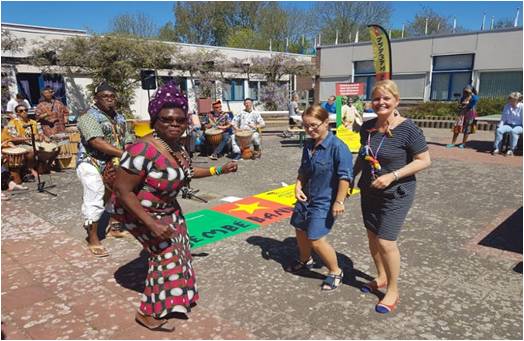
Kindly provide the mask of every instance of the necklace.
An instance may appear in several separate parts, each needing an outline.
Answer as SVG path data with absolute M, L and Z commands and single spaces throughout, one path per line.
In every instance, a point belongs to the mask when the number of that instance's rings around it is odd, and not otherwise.
M 190 156 L 189 155 L 183 146 L 179 144 L 176 145 L 176 153 L 167 142 L 157 135 L 156 131 L 153 135 L 154 138 L 161 143 L 163 147 L 167 149 L 172 156 L 179 165 L 183 172 L 185 176 L 184 182 L 188 185 L 191 180 L 193 176 L 193 169 Z M 182 159 L 178 156 L 181 155 Z
M 381 147 L 387 135 L 385 133 L 383 136 L 375 152 L 374 153 L 371 147 L 371 135 L 372 131 L 368 131 L 368 139 L 367 144 L 365 147 L 366 152 L 366 156 L 363 158 L 367 161 L 368 161 L 371 167 L 371 175 L 373 179 L 375 179 L 379 176 L 377 175 L 381 170 L 381 166 L 378 160 L 378 154 Z

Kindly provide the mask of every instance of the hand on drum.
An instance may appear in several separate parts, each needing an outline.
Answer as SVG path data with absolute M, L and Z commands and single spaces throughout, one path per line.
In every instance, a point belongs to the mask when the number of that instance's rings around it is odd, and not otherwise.
M 230 161 L 228 162 L 222 166 L 222 170 L 223 174 L 231 173 L 232 172 L 236 172 L 238 168 L 238 166 L 237 162 L 233 161 Z

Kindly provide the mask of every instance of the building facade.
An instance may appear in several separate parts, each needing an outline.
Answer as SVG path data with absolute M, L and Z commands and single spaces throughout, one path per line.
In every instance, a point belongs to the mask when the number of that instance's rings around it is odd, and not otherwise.
M 485 31 L 411 38 L 391 41 L 393 78 L 399 86 L 402 99 L 410 101 L 453 101 L 466 85 L 471 84 L 477 89 L 481 97 L 491 97 L 506 96 L 512 91 L 522 91 L 523 61 L 523 40 L 522 27 L 492 31 Z M 324 46 L 317 49 L 317 58 L 319 58 L 319 71 L 316 82 L 316 95 L 322 102 L 335 93 L 335 84 L 339 82 L 361 82 L 365 84 L 366 99 L 369 99 L 371 89 L 375 81 L 372 46 L 370 42 Z
M 86 88 L 93 81 L 86 75 L 80 74 L 68 75 L 61 71 L 58 66 L 52 74 L 43 72 L 43 68 L 30 64 L 27 58 L 36 44 L 41 44 L 56 39 L 65 39 L 75 36 L 89 37 L 87 31 L 2 23 L 2 31 L 7 30 L 13 38 L 24 42 L 21 50 L 15 53 L 7 51 L 2 55 L 2 68 L 3 84 L 9 85 L 9 92 L 13 96 L 17 93 L 22 93 L 34 105 L 38 104 L 41 89 L 48 84 L 55 89 L 55 95 L 67 105 L 76 116 L 87 109 L 92 99 Z M 254 99 L 255 103 L 259 102 L 259 94 L 266 81 L 265 75 L 240 73 L 234 70 L 226 71 L 223 80 L 216 80 L 214 86 L 213 99 L 222 99 L 225 109 L 238 113 L 243 107 L 243 99 L 247 97 Z M 214 53 L 220 53 L 225 59 L 232 58 L 247 60 L 257 57 L 271 57 L 282 52 L 277 52 L 177 43 L 165 42 L 177 45 L 178 50 L 184 52 L 194 52 L 198 50 Z M 198 87 L 199 80 L 191 78 L 188 72 L 180 70 L 165 70 L 156 70 L 157 79 L 163 79 L 176 78 L 182 88 L 188 95 L 191 109 L 196 110 L 196 92 L 194 87 Z M 135 90 L 134 103 L 131 108 L 133 115 L 140 119 L 148 119 L 147 111 L 148 101 L 151 91 L 142 89 L 139 81 Z M 306 91 L 310 89 L 301 89 L 301 84 L 294 75 L 284 75 L 280 81 L 287 85 L 289 92 Z M 286 53 L 287 56 L 303 62 L 311 62 L 311 56 L 296 54 Z M 257 108 L 263 110 L 263 105 L 259 104 Z M 311 88 L 313 82 L 304 82 L 308 84 Z

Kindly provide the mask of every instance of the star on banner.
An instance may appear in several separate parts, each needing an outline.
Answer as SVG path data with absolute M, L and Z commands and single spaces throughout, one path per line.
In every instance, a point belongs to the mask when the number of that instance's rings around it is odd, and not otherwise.
M 260 202 L 255 202 L 251 204 L 235 204 L 237 207 L 229 211 L 244 211 L 250 214 L 253 214 L 256 210 L 260 210 L 267 209 L 270 207 L 259 206 Z

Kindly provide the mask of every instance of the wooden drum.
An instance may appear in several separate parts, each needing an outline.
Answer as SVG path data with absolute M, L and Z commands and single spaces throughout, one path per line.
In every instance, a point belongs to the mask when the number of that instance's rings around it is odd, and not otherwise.
M 78 144 L 79 144 L 81 140 L 81 136 L 79 131 L 77 127 L 75 126 L 69 126 L 71 127 L 66 127 L 66 134 L 68 135 L 69 143 L 69 150 L 71 154 L 70 162 L 66 165 L 62 164 L 62 161 L 60 161 L 62 167 L 65 168 L 75 168 L 76 166 L 76 162 L 78 150 Z
M 240 130 L 235 133 L 239 146 L 241 150 L 243 160 L 244 159 L 251 159 L 253 155 L 253 154 L 250 148 L 251 141 L 253 133 L 251 130 Z
M 217 147 L 220 143 L 221 142 L 223 137 L 222 134 L 223 133 L 221 129 L 215 128 L 210 128 L 205 130 L 206 139 L 213 149 Z
M 14 182 L 18 184 L 22 184 L 21 168 L 25 163 L 26 155 L 29 151 L 25 149 L 20 147 L 14 147 L 10 148 L 6 148 L 2 150 L 7 165 L 11 173 L 11 178 L 12 176 Z
M 57 158 L 60 164 L 61 168 L 67 168 L 70 162 L 71 162 L 72 154 L 70 146 L 70 142 L 68 134 L 64 133 L 60 133 L 53 135 L 49 138 L 58 146 L 59 152 Z

